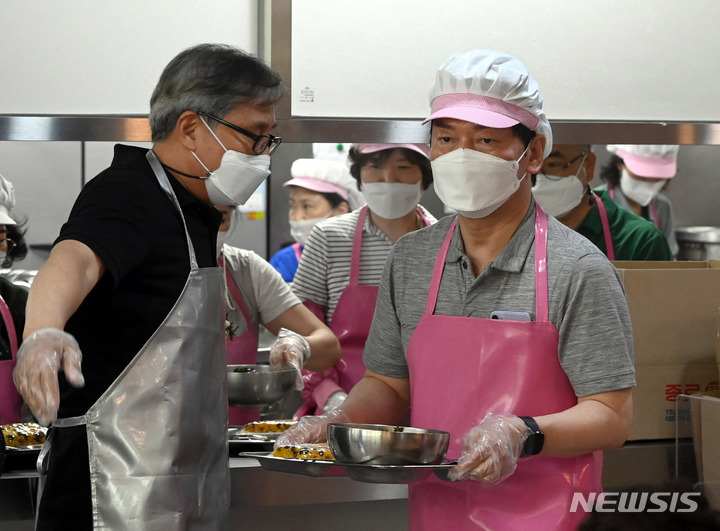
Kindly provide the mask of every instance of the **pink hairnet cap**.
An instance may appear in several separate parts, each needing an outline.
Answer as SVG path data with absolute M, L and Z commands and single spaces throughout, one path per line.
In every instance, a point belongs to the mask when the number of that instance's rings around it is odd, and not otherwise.
M 435 81 L 430 91 L 431 115 L 422 123 L 441 118 L 453 118 L 492 128 L 506 128 L 521 124 L 546 138 L 545 157 L 552 151 L 552 131 L 548 120 L 542 109 L 543 99 L 539 91 L 539 86 L 523 63 L 510 55 L 492 50 L 473 50 L 453 54 L 442 63 L 437 72 Z
M 361 143 L 354 146 L 361 154 L 367 154 L 385 150 L 404 148 L 414 151 L 428 158 L 429 158 L 430 152 L 429 146 L 425 144 L 407 143 L 387 143 L 383 144 L 379 143 Z
M 9 215 L 15 205 L 14 185 L 0 174 L 0 224 L 7 225 L 15 225 L 16 221 Z
M 623 159 L 625 165 L 633 174 L 643 177 L 666 179 L 674 177 L 677 172 L 677 158 L 679 150 L 679 146 L 675 145 L 608 145 L 607 150 Z
M 357 189 L 356 181 L 351 175 L 346 163 L 334 160 L 310 159 L 298 159 L 293 162 L 290 171 L 292 178 L 282 185 L 288 187 L 295 186 L 322 193 L 335 193 L 348 202 L 351 210 L 362 206 L 361 194 Z

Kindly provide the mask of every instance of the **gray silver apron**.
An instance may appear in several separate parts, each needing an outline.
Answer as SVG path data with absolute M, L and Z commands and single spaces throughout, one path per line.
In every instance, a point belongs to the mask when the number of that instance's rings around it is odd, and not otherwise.
M 188 242 L 191 270 L 183 291 L 164 321 L 117 379 L 83 416 L 56 420 L 53 425 L 59 427 L 86 425 L 88 443 L 94 528 L 146 530 L 205 529 L 213 531 L 226 528 L 229 505 L 226 374 L 222 272 L 220 267 L 198 269 L 193 246 L 180 210 Z M 160 184 L 179 211 L 180 206 L 167 177 L 154 153 L 149 150 L 147 158 Z

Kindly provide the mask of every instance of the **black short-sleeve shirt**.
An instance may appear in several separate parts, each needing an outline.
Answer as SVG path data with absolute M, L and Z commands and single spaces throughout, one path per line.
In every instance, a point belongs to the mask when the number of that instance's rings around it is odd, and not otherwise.
M 86 245 L 98 255 L 108 270 L 67 323 L 66 330 L 76 338 L 83 353 L 82 368 L 86 383 L 84 389 L 74 389 L 62 382 L 60 416 L 65 417 L 83 414 L 121 372 L 166 317 L 182 291 L 190 270 L 190 262 L 187 241 L 179 213 L 159 184 L 146 158 L 147 149 L 116 144 L 112 165 L 87 183 L 79 195 L 56 241 L 76 240 Z M 173 177 L 168 176 L 183 211 L 200 267 L 216 266 L 215 254 L 217 231 L 221 217 L 216 209 L 198 200 Z

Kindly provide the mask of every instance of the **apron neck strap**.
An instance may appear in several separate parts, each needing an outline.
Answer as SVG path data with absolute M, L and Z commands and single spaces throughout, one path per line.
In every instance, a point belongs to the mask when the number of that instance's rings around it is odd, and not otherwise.
M 180 215 L 183 225 L 188 245 L 191 269 L 198 269 L 198 265 L 192 241 L 188 231 L 185 219 L 179 202 L 167 176 L 157 156 L 151 148 L 147 153 L 146 157 L 160 185 L 163 190 L 173 203 Z
M 350 269 L 350 274 L 349 285 L 354 286 L 358 285 L 362 239 L 364 227 L 367 216 L 368 208 L 367 206 L 363 206 L 360 210 L 354 233 Z
M 660 229 L 660 221 L 655 203 L 654 201 L 651 201 L 649 205 L 653 217 L 653 221 L 657 228 Z
M 417 213 L 419 214 L 423 222 L 426 227 L 432 225 L 432 224 L 425 214 L 422 208 L 418 205 L 416 208 Z
M 296 242 L 292 244 L 292 248 L 295 254 L 298 263 L 300 262 L 302 254 L 302 246 L 301 244 Z
M 535 201 L 535 269 L 536 313 L 536 321 L 541 322 L 545 322 L 549 321 L 549 290 L 547 270 L 547 216 L 541 208 L 539 204 Z
M 225 285 L 227 297 L 228 308 L 235 309 L 239 309 L 245 320 L 247 325 L 247 331 L 252 332 L 254 337 L 255 335 L 250 314 L 244 302 L 242 294 L 238 285 L 231 273 L 230 268 L 226 268 L 224 264 L 224 259 L 221 253 L 218 259 L 219 265 L 223 268 L 223 272 L 225 280 Z
M 440 283 L 444 269 L 445 261 L 455 228 L 456 228 L 458 220 L 457 215 L 451 225 L 446 235 L 436 260 L 429 289 L 425 313 L 429 315 L 434 313 L 438 295 Z

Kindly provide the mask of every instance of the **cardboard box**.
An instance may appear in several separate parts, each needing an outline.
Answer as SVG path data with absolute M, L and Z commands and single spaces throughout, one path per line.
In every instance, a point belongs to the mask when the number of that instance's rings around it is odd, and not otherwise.
M 720 395 L 718 391 L 690 396 L 683 396 L 678 401 L 678 438 L 692 437 L 695 470 L 682 470 L 681 465 L 692 466 L 679 460 L 677 473 L 682 477 L 694 478 L 696 473 L 697 480 L 703 487 L 706 495 L 711 504 L 716 510 L 720 508 L 720 454 L 717 450 L 720 443 Z
M 615 262 L 625 289 L 633 327 L 636 372 L 638 385 L 633 391 L 634 419 L 629 440 L 670 439 L 675 438 L 675 403 L 679 395 L 709 392 L 718 389 L 718 362 L 716 356 L 718 336 L 718 312 L 720 308 L 720 260 L 704 262 Z

